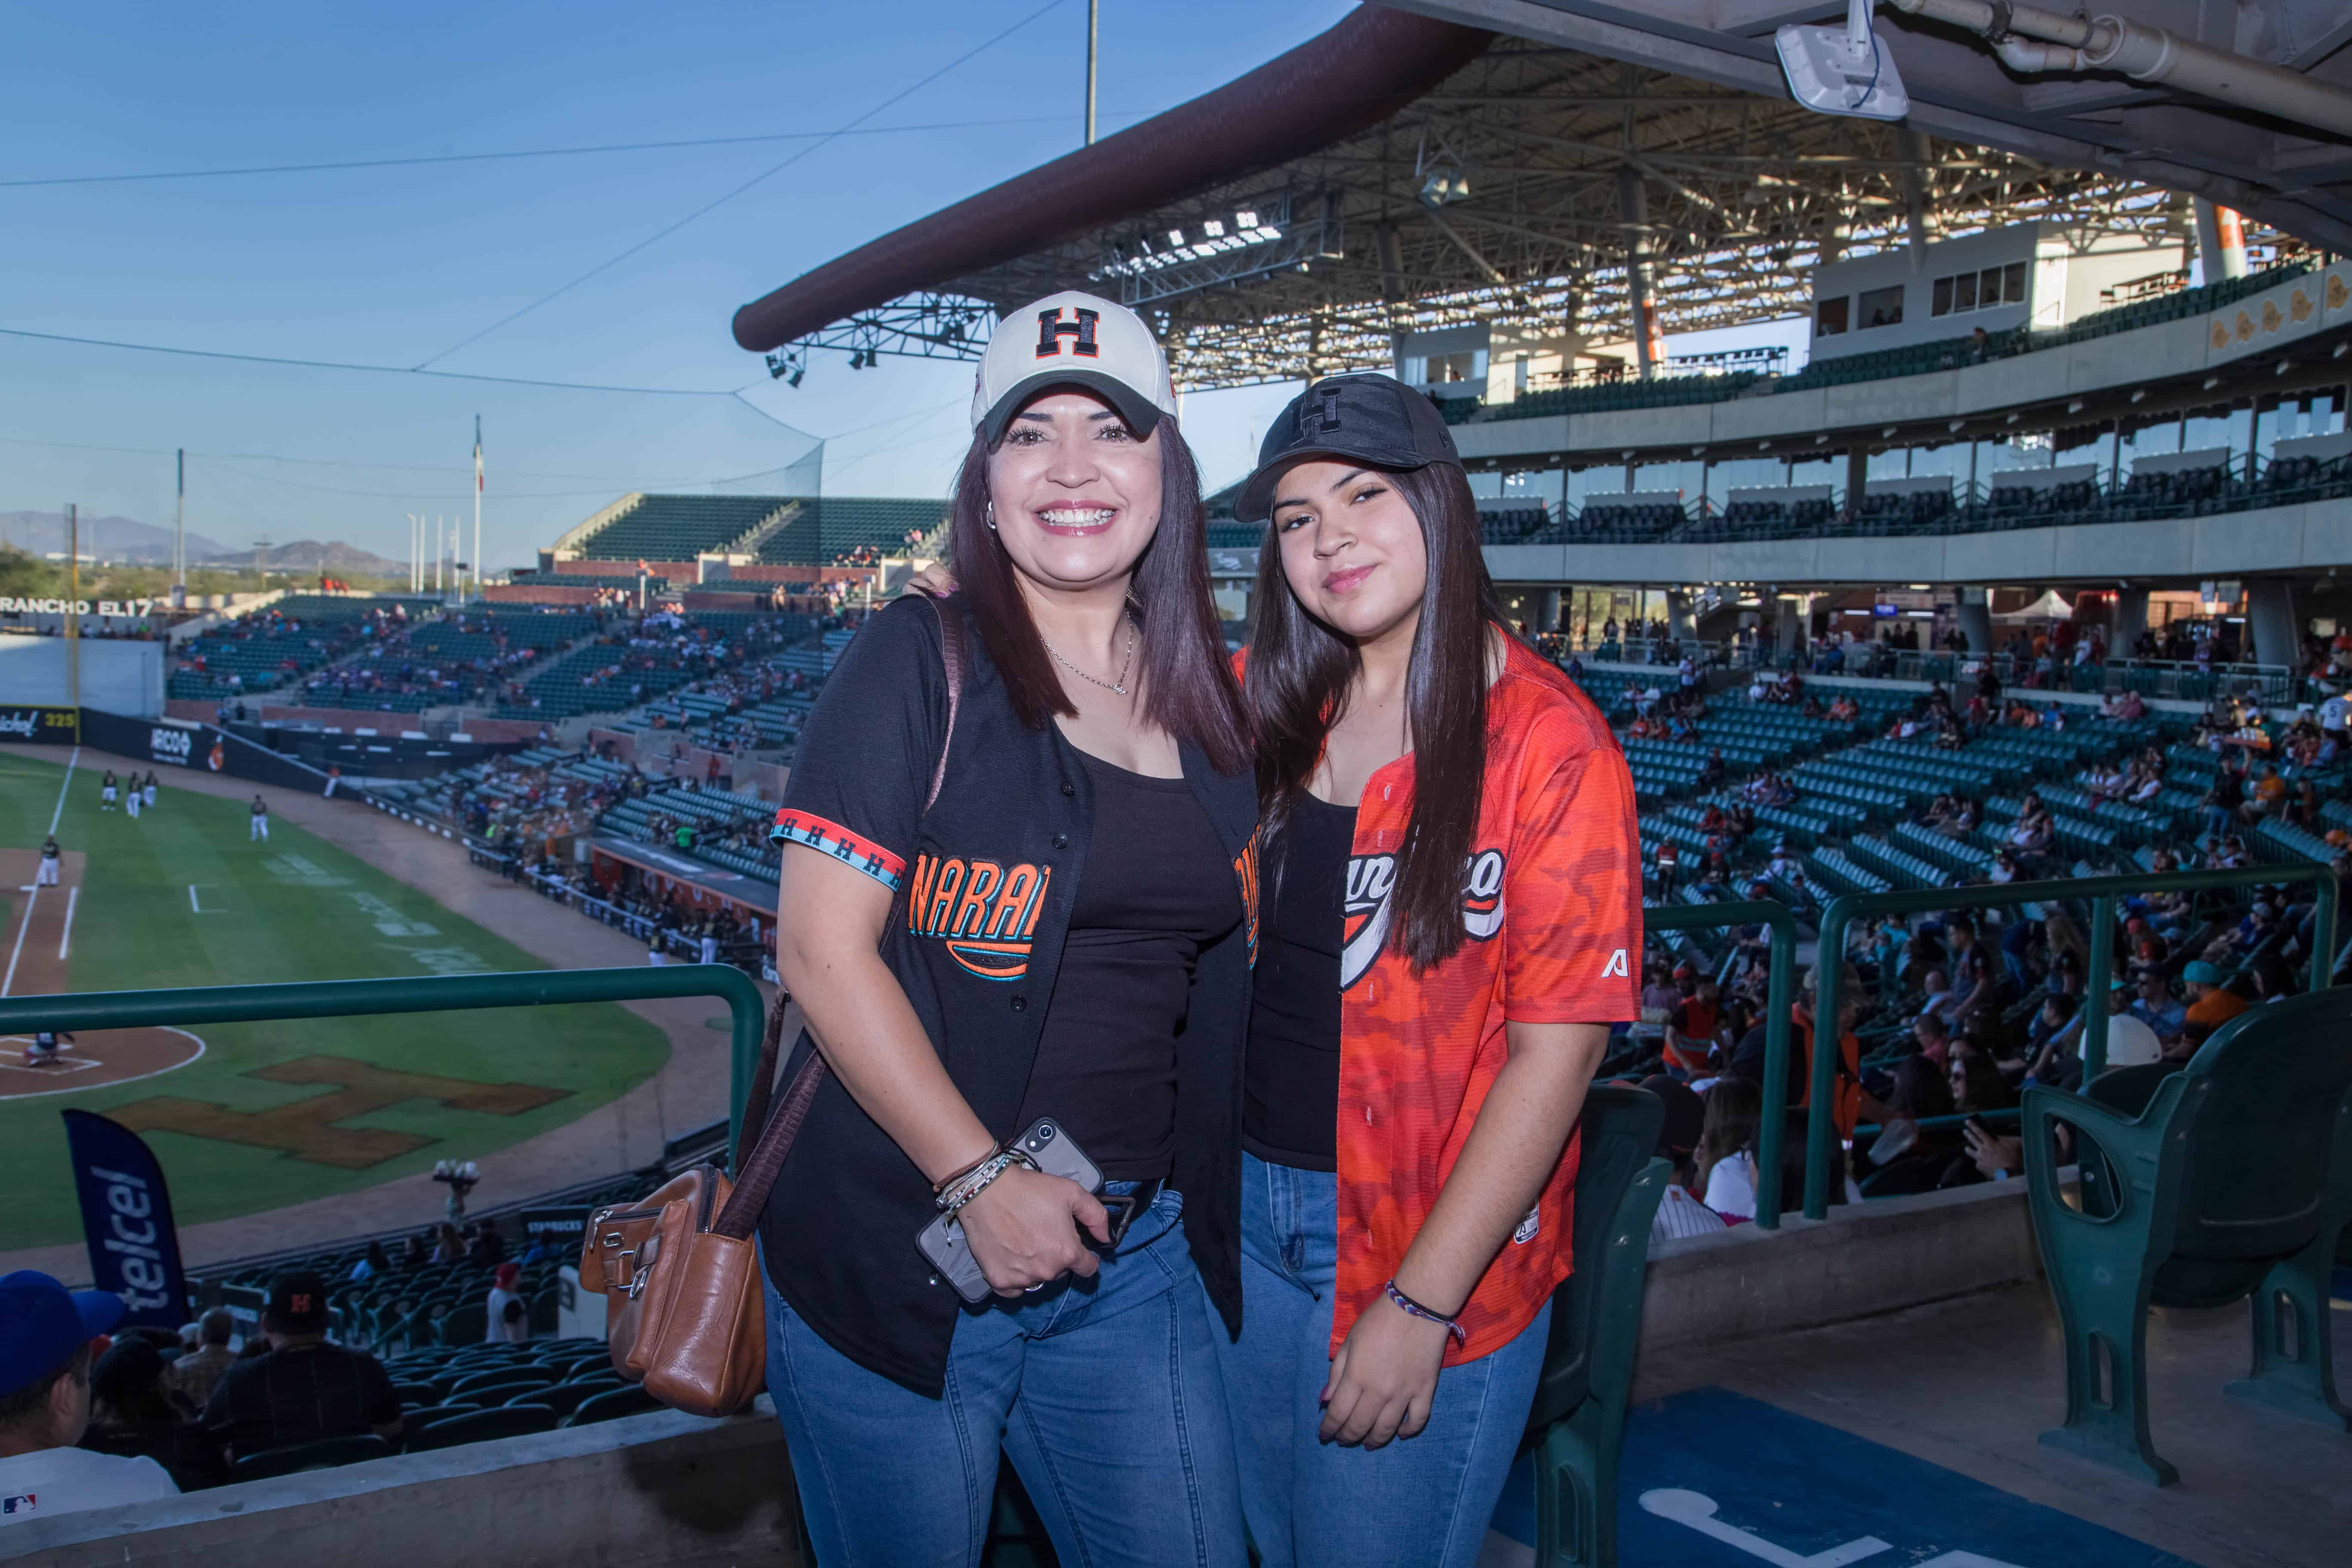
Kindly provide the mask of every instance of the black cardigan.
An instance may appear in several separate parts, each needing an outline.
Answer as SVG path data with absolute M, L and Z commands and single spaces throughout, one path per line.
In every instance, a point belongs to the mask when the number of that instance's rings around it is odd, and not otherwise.
M 804 729 L 779 822 L 784 837 L 835 853 L 903 894 L 881 950 L 960 1090 L 994 1138 L 1014 1135 L 1094 825 L 1094 792 L 1087 768 L 1057 728 L 1023 725 L 975 628 L 966 629 L 967 672 L 941 792 L 927 814 L 921 805 L 940 750 L 947 708 L 938 617 L 919 601 L 881 610 L 848 646 Z M 787 1305 L 835 1350 L 917 1393 L 939 1398 L 961 1301 L 916 1249 L 915 1236 L 936 1214 L 928 1179 L 828 1075 L 772 1191 L 760 1230 L 769 1278 Z M 1233 863 L 1246 915 L 1235 931 L 1200 954 L 1178 1057 L 1178 1102 L 1171 1184 L 1183 1194 L 1185 1235 L 1211 1300 L 1233 1334 L 1239 1331 L 1239 1101 L 1256 924 L 1255 781 L 1248 773 L 1222 775 L 1191 745 L 1181 745 L 1183 773 Z M 804 1034 L 791 1054 L 793 1068 L 814 1046 Z

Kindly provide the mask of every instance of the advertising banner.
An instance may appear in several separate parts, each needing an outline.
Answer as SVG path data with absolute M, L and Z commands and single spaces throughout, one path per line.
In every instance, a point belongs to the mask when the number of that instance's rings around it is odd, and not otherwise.
M 322 771 L 212 725 L 168 718 L 147 720 L 86 708 L 82 709 L 82 742 L 142 763 L 213 772 L 316 794 L 322 792 L 326 775 Z
M 0 742 L 75 744 L 77 738 L 76 710 L 69 707 L 26 706 L 0 706 Z
M 125 1323 L 176 1329 L 188 1318 L 187 1297 L 170 1201 L 161 1167 L 138 1134 L 98 1114 L 69 1109 L 62 1111 L 96 1289 L 119 1293 L 128 1305 Z
M 523 1209 L 520 1215 L 522 1227 L 530 1243 L 546 1245 L 555 1251 L 577 1259 L 585 1233 L 588 1210 L 582 1206 Z

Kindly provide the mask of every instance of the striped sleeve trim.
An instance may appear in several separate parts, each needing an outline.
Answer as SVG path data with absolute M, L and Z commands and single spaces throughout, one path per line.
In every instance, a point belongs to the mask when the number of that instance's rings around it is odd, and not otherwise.
M 769 836 L 772 845 L 799 844 L 824 853 L 868 875 L 895 895 L 904 879 L 906 863 L 902 858 L 840 825 L 810 814 L 787 808 L 779 810 Z

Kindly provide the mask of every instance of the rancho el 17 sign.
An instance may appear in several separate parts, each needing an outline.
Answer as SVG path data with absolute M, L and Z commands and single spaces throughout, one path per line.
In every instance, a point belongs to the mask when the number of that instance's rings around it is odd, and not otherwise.
M 120 601 L 101 599 L 97 601 L 0 596 L 0 614 L 37 614 L 90 616 L 119 617 L 146 617 L 159 602 L 152 598 L 142 598 Z

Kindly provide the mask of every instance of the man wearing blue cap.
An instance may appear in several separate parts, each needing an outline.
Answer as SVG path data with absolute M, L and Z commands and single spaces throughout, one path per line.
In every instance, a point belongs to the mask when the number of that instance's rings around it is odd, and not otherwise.
M 105 1455 L 75 1447 L 89 1425 L 93 1342 L 110 1332 L 126 1310 L 119 1296 L 97 1291 L 68 1291 L 51 1276 L 26 1269 L 0 1278 L 0 1527 L 71 1511 L 179 1495 L 168 1472 L 152 1458 Z

